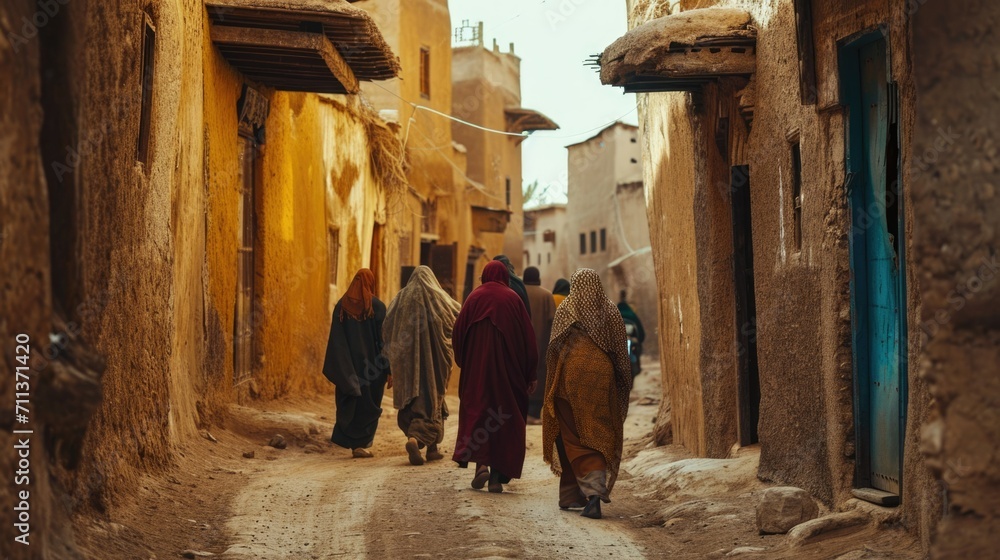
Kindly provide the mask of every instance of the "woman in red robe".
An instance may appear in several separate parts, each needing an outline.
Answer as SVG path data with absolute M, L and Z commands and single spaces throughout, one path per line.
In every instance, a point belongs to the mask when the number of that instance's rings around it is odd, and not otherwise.
M 501 262 L 491 261 L 482 273 L 482 284 L 471 293 L 461 310 L 454 327 L 452 339 L 456 363 L 461 369 L 459 388 L 460 403 L 458 436 L 453 458 L 463 469 L 471 462 L 476 463 L 476 472 L 472 484 L 472 488 L 481 489 L 489 482 L 489 492 L 502 492 L 502 485 L 521 475 L 525 452 L 525 435 L 528 400 L 536 385 L 537 347 L 529 315 L 520 297 L 508 286 L 509 272 Z

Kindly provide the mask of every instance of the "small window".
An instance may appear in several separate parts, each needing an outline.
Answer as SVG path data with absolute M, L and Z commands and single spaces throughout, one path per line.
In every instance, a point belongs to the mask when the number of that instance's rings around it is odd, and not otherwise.
M 547 253 L 546 258 L 546 264 L 551 264 L 551 253 Z
M 600 249 L 602 252 L 606 251 L 606 230 L 607 229 L 603 228 L 600 231 Z
M 506 200 L 506 204 L 508 208 L 511 206 L 511 179 L 507 176 L 505 183 Z
M 419 69 L 420 73 L 420 93 L 423 98 L 430 99 L 430 51 L 429 47 L 422 47 L 420 50 Z
M 802 247 L 802 204 L 801 181 L 802 170 L 800 145 L 798 140 L 791 145 L 792 172 L 792 184 L 794 231 L 794 242 L 796 251 L 801 251 Z
M 336 285 L 337 281 L 339 258 L 339 230 L 331 228 L 328 231 L 328 241 L 329 267 L 328 280 L 329 284 Z
M 585 233 L 581 233 L 579 237 L 580 237 L 580 254 L 586 254 L 586 235 Z
M 633 164 L 637 164 L 638 162 L 637 158 L 630 158 L 630 162 Z
M 590 249 L 591 253 L 595 253 L 597 250 L 597 231 L 590 231 Z
M 631 143 L 637 143 L 637 138 L 633 137 L 630 140 Z
M 155 28 L 149 15 L 144 13 L 144 29 L 141 73 L 140 78 L 141 97 L 139 131 L 137 146 L 137 161 L 147 165 L 150 145 L 150 128 L 152 104 L 152 95 L 154 79 L 155 47 Z

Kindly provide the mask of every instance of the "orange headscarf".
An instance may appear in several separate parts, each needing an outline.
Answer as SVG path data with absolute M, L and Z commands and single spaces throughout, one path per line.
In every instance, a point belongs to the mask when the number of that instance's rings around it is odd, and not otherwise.
M 357 273 L 347 291 L 341 300 L 341 322 L 346 316 L 356 320 L 361 321 L 370 318 L 374 315 L 372 304 L 375 288 L 375 276 L 370 269 L 362 268 Z

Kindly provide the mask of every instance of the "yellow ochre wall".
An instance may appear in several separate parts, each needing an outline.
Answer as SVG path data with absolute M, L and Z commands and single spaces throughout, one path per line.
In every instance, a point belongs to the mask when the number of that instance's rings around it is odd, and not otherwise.
M 331 388 L 321 372 L 333 303 L 342 295 L 358 268 L 371 266 L 373 228 L 377 220 L 385 222 L 385 203 L 381 187 L 372 175 L 367 124 L 357 98 L 277 91 L 258 88 L 270 102 L 263 143 L 256 162 L 255 211 L 254 359 L 253 382 L 233 388 L 233 330 L 236 298 L 239 237 L 240 182 L 238 152 L 237 101 L 244 81 L 209 43 L 206 48 L 205 106 L 207 218 L 206 371 L 209 394 L 224 401 L 249 396 L 267 398 Z M 339 258 L 336 278 L 329 278 L 328 227 L 339 230 Z M 382 270 L 397 270 L 398 253 L 382 247 L 376 252 Z M 399 282 L 385 277 L 379 279 L 380 294 L 385 300 Z M 396 242 L 386 230 L 382 242 L 391 247 Z

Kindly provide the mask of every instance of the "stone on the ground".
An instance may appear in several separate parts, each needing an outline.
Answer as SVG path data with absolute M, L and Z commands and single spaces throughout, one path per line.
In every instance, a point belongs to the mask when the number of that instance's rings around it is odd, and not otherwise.
M 189 559 L 193 559 L 197 558 L 214 556 L 214 554 L 210 552 L 190 550 L 185 550 L 181 552 L 181 557 Z
M 242 456 L 245 458 L 249 459 L 253 459 L 255 456 L 255 452 L 252 450 L 244 452 L 243 452 Z
M 750 554 L 764 552 L 766 549 L 762 547 L 744 546 L 735 548 L 727 553 L 725 557 L 732 557 L 741 555 L 746 554 Z
M 848 512 L 836 513 L 808 521 L 796 526 L 788 532 L 790 546 L 800 546 L 809 543 L 821 534 L 851 527 L 859 527 L 867 524 L 870 519 L 865 512 L 858 510 L 846 511 Z
M 270 446 L 277 449 L 284 449 L 287 447 L 287 443 L 282 435 L 278 434 L 272 437 L 268 444 Z
M 322 449 L 318 446 L 313 444 L 308 444 L 304 446 L 304 453 L 308 454 L 315 453 L 322 453 Z
M 202 437 L 214 443 L 218 443 L 218 440 L 209 432 L 208 431 L 203 429 L 199 432 Z
M 818 508 L 815 502 L 807 492 L 799 488 L 793 487 L 773 487 L 765 490 L 757 506 L 756 517 L 758 531 L 762 534 L 778 534 L 785 533 L 797 525 L 815 518 L 818 514 Z

